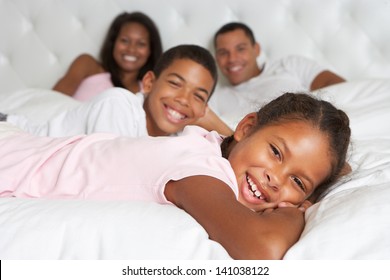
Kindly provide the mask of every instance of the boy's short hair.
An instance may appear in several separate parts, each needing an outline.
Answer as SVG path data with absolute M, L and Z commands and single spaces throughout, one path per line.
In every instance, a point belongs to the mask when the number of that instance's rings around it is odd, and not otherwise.
M 214 84 L 209 97 L 210 98 L 215 88 L 218 79 L 218 75 L 217 68 L 215 61 L 211 53 L 206 49 L 198 45 L 182 44 L 171 48 L 164 52 L 156 64 L 153 71 L 156 77 L 158 78 L 162 72 L 172 64 L 175 60 L 182 59 L 188 59 L 193 61 L 201 65 L 208 70 L 214 80 Z
M 246 35 L 250 40 L 252 44 L 252 45 L 256 43 L 256 40 L 253 31 L 245 24 L 241 22 L 231 22 L 224 25 L 215 33 L 214 38 L 214 46 L 216 46 L 216 40 L 219 35 L 229 32 L 231 32 L 238 29 L 243 30 Z

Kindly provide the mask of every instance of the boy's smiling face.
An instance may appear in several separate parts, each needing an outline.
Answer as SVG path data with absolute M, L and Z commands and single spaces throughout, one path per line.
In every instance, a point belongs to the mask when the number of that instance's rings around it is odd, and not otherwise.
M 203 66 L 189 59 L 177 59 L 161 73 L 157 79 L 151 71 L 146 74 L 143 79 L 143 85 L 144 91 L 147 96 L 144 104 L 144 108 L 146 113 L 148 134 L 152 136 L 169 135 L 180 131 L 187 125 L 192 124 L 205 114 L 207 103 L 215 82 L 209 71 Z

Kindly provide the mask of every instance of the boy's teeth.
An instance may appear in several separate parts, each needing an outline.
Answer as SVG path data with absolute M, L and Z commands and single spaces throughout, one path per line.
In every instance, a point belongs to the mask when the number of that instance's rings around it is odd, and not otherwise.
M 168 108 L 168 111 L 171 116 L 176 119 L 180 120 L 185 118 L 186 117 L 182 114 L 170 108 Z

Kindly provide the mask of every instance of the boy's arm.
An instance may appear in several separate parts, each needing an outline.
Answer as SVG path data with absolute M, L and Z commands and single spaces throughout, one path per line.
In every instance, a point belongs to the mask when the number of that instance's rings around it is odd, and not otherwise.
M 226 184 L 219 180 L 208 176 L 193 176 L 177 181 L 170 181 L 167 185 L 165 191 L 165 195 L 167 199 L 193 216 L 205 229 L 208 233 L 210 238 L 220 243 L 234 259 L 281 259 L 289 248 L 297 241 L 304 227 L 304 217 L 303 212 L 294 207 L 288 207 L 278 208 L 272 211 L 266 211 L 260 214 L 252 211 L 238 202 L 233 192 Z
M 225 136 L 229 136 L 233 134 L 233 130 L 224 122 L 207 106 L 205 115 L 194 124 L 200 126 L 209 131 L 215 130 L 216 131 L 220 134 Z

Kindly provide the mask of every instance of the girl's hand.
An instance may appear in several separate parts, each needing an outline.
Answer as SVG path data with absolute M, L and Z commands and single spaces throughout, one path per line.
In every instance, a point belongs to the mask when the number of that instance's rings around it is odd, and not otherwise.
M 282 202 L 278 204 L 278 207 L 282 208 L 285 207 L 296 207 L 303 212 L 304 212 L 313 204 L 310 201 L 306 200 L 299 205 L 298 206 L 288 202 Z

